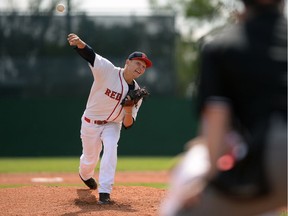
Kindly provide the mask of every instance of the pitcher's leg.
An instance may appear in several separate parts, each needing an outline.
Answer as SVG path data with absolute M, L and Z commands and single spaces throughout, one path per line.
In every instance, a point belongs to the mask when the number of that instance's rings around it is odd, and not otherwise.
M 102 149 L 102 142 L 100 138 L 100 134 L 101 132 L 100 128 L 93 126 L 86 124 L 88 123 L 82 122 L 81 132 L 82 148 L 82 154 L 80 158 L 80 160 L 79 173 L 83 180 L 86 180 L 94 176 L 94 170 L 98 162 L 100 153 Z
M 103 145 L 104 148 L 100 166 L 99 177 L 99 190 L 98 188 L 99 193 L 106 193 L 110 194 L 112 190 L 112 185 L 114 184 L 114 180 L 117 162 L 117 150 L 118 142 L 120 137 L 120 133 L 121 125 L 117 123 L 115 123 L 107 125 L 103 131 L 102 135 Z

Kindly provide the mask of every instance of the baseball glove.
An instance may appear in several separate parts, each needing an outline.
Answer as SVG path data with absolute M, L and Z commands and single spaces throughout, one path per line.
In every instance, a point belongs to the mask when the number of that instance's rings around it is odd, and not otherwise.
M 132 106 L 137 104 L 139 100 L 143 98 L 144 99 L 150 95 L 150 94 L 145 87 L 134 90 L 129 90 L 125 98 L 122 100 L 121 105 L 124 106 Z

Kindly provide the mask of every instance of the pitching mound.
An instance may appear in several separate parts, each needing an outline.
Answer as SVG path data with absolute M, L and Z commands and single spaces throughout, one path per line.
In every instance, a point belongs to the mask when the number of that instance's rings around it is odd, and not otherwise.
M 166 190 L 149 187 L 139 186 L 114 186 L 111 195 L 111 199 L 115 202 L 110 205 L 101 205 L 97 204 L 98 198 L 98 192 L 94 190 L 90 190 L 85 186 L 50 186 L 46 183 L 34 183 L 30 180 L 36 177 L 49 177 L 53 179 L 57 176 L 64 178 L 64 183 L 78 183 L 82 184 L 77 174 L 47 174 L 33 174 L 8 174 L 0 175 L 0 184 L 16 184 L 21 183 L 27 186 L 3 188 L 0 189 L 0 215 L 11 216 L 19 215 L 28 216 L 83 216 L 87 215 L 115 216 L 157 216 L 161 200 L 165 196 Z M 123 183 L 136 182 L 166 182 L 167 178 L 167 174 L 163 173 L 142 173 L 118 173 L 115 180 Z
M 116 216 L 126 216 L 130 215 L 137 216 L 152 216 L 157 215 L 161 198 L 164 196 L 165 192 L 164 190 L 147 187 L 123 186 L 114 187 L 111 197 L 113 199 L 114 203 L 110 205 L 101 205 L 97 204 L 98 198 L 97 192 L 85 188 L 69 187 L 61 187 L 51 186 L 36 185 L 17 188 L 0 189 L 0 203 L 1 215 L 38 215 L 56 215 L 54 216 L 65 215 L 87 215 Z

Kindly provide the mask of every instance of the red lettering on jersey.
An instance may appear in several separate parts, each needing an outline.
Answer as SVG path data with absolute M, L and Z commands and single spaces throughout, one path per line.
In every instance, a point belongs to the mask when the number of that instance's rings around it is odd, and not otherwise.
M 120 100 L 122 96 L 122 94 L 120 93 L 118 93 L 107 88 L 105 94 L 111 98 L 116 100 L 119 101 L 120 101 Z
M 107 88 L 105 94 L 109 96 L 110 96 L 111 90 Z
M 117 92 L 113 91 L 112 92 L 110 96 L 111 98 L 115 99 L 115 96 Z
M 119 101 L 120 101 L 120 100 L 122 96 L 122 94 L 118 93 L 117 94 L 115 99 Z

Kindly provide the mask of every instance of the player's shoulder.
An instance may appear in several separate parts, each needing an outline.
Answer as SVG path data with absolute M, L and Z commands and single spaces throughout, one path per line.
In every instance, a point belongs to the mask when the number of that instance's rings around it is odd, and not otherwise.
M 112 64 L 110 60 L 108 58 L 104 57 L 101 55 L 97 53 L 96 54 L 96 58 L 98 62 L 106 63 L 111 64 Z
M 211 34 L 207 34 L 202 40 L 200 44 L 200 48 L 201 52 L 205 53 L 208 52 L 208 53 L 221 51 L 222 50 L 232 49 L 242 43 L 243 39 L 243 30 L 240 25 L 229 25 L 222 28 L 217 29 L 213 32 Z
M 115 71 L 117 72 L 121 70 L 121 67 L 117 66 L 114 65 L 111 60 L 99 54 L 96 54 L 95 62 L 97 62 L 93 65 L 95 65 L 95 68 L 99 68 L 100 70 L 100 68 L 106 71 L 114 72 Z

